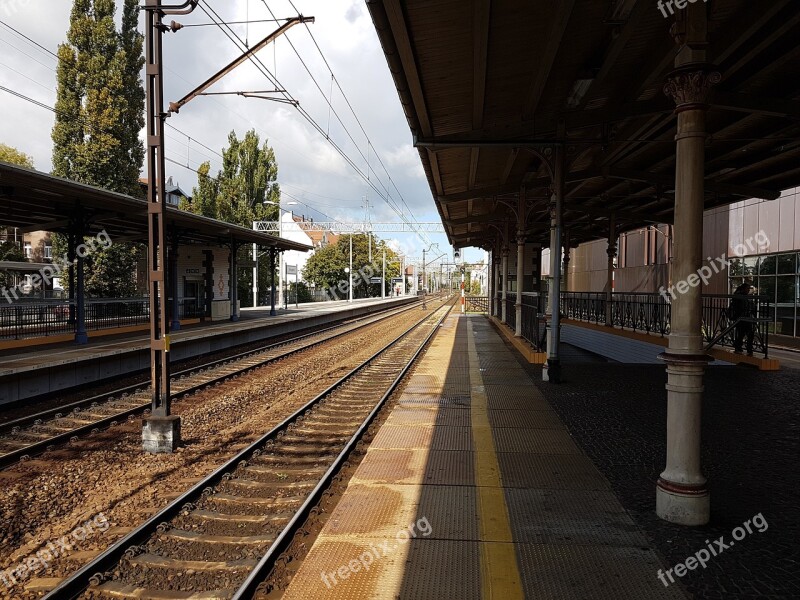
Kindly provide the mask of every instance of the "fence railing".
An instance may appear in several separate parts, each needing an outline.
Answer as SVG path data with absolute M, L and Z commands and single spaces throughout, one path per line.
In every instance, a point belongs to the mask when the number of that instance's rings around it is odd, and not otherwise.
M 26 302 L 0 306 L 0 340 L 26 339 L 76 333 L 76 307 L 74 302 L 59 302 L 33 303 Z M 88 300 L 85 304 L 84 324 L 88 331 L 148 324 L 150 316 L 149 299 L 139 299 L 111 300 Z M 179 304 L 179 318 L 198 318 L 204 316 L 205 308 L 194 299 L 182 299 Z
M 737 321 L 728 311 L 733 295 L 702 295 L 702 336 L 707 345 L 735 348 L 737 329 L 740 335 L 751 328 L 754 339 L 754 350 L 768 357 L 768 331 L 772 316 L 772 305 L 765 296 L 748 296 L 747 301 L 751 308 L 746 315 Z M 635 293 L 613 293 L 610 317 L 612 326 L 663 337 L 670 334 L 671 305 L 661 294 Z M 605 292 L 563 292 L 561 296 L 561 311 L 567 318 L 592 323 L 605 324 L 607 299 Z
M 515 307 L 516 301 L 515 296 L 507 295 L 505 302 L 506 312 L 506 319 L 505 321 L 512 330 L 516 330 L 516 311 Z
M 485 296 L 465 296 L 465 312 L 488 313 L 489 311 L 489 297 Z

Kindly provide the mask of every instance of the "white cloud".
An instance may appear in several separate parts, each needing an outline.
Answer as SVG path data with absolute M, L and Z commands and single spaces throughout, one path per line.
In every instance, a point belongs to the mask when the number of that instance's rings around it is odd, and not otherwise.
M 362 125 L 371 138 L 370 163 L 397 198 L 373 153 L 378 152 L 417 221 L 440 221 L 416 150 L 411 147 L 410 133 L 369 14 L 360 0 L 295 0 L 295 5 L 305 16 L 314 16 L 317 22 L 308 25 L 357 115 L 357 121 L 336 85 L 331 93 L 331 77 L 304 24 L 295 26 L 275 44 L 257 54 L 268 70 L 277 72 L 278 81 L 365 173 L 368 141 L 361 130 Z M 240 135 L 252 127 L 274 147 L 279 165 L 279 181 L 288 183 L 284 189 L 327 214 L 343 219 L 362 220 L 364 212 L 360 205 L 362 196 L 368 195 L 374 208 L 373 221 L 398 221 L 398 217 L 321 135 L 291 106 L 268 101 L 229 96 L 197 97 L 168 122 L 191 136 L 192 140 L 168 129 L 166 156 L 195 167 L 207 159 L 218 170 L 220 159 L 201 143 L 219 153 L 232 129 Z M 165 37 L 165 101 L 178 99 L 240 53 L 218 27 L 189 27 Z M 53 106 L 55 96 L 55 59 L 0 25 L 0 84 Z M 1 107 L 15 118 L 0 120 L 0 140 L 32 155 L 39 170 L 51 169 L 51 145 L 52 113 L 0 91 Z M 16 0 L 19 10 L 6 12 L 2 19 L 54 52 L 65 38 L 72 1 L 68 0 Z M 249 62 L 215 85 L 212 91 L 271 90 L 272 84 Z M 213 1 L 209 4 L 227 21 L 246 19 L 246 0 Z M 276 23 L 257 23 L 248 27 L 233 24 L 234 31 L 253 44 L 275 29 Z M 196 176 L 184 168 L 170 164 L 170 173 L 188 189 L 195 184 Z M 296 15 L 287 0 L 270 0 L 269 5 L 280 19 Z M 250 20 L 270 18 L 260 0 L 249 0 Z M 199 8 L 194 14 L 175 18 L 185 24 L 208 23 L 208 18 Z M 400 235 L 411 251 L 421 253 L 421 241 L 413 235 Z M 441 233 L 429 236 L 446 249 L 446 238 Z M 336 118 L 337 113 L 352 136 L 352 141 Z M 384 188 L 372 174 L 369 179 L 380 189 Z M 290 45 L 290 40 L 302 58 L 301 62 Z

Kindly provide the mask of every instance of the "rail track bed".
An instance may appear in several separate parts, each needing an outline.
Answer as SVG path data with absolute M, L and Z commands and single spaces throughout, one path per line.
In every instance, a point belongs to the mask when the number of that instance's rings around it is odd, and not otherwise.
M 251 598 L 318 502 L 370 424 L 436 330 L 453 305 L 448 303 L 426 312 L 418 322 L 196 485 L 56 587 L 45 599 L 70 598 L 214 599 Z
M 26 417 L 0 424 L 0 469 L 63 444 L 122 422 L 149 411 L 151 398 L 145 385 L 137 384 L 74 402 Z M 171 394 L 177 398 L 274 362 L 333 340 L 337 337 L 366 327 L 410 310 L 420 310 L 417 304 L 368 316 L 289 339 L 279 341 L 174 373 L 171 378 Z

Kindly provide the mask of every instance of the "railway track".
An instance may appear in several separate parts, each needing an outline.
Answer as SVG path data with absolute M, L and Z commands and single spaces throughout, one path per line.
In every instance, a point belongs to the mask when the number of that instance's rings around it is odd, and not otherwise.
M 157 600 L 200 599 L 240 600 L 251 598 L 313 510 L 355 446 L 453 306 L 450 301 L 427 313 L 422 319 L 262 437 L 53 589 L 44 600 L 137 598 Z
M 139 414 L 146 414 L 151 404 L 149 391 L 144 384 L 136 384 L 88 398 L 0 425 L 0 469 L 63 444 L 122 422 Z M 175 398 L 188 395 L 209 386 L 327 342 L 336 337 L 358 330 L 407 311 L 420 308 L 417 303 L 359 319 L 271 344 L 174 373 L 171 378 L 171 391 Z

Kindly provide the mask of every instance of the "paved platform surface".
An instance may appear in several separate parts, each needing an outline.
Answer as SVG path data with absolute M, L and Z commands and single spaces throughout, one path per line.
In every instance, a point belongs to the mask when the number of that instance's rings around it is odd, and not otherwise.
M 713 367 L 706 371 L 702 434 L 702 462 L 711 492 L 711 523 L 705 527 L 687 528 L 673 525 L 657 518 L 654 512 L 655 483 L 665 461 L 666 375 L 664 367 L 610 363 L 603 365 L 564 365 L 564 384 L 557 386 L 540 382 L 541 369 L 518 360 L 579 445 L 609 481 L 616 496 L 672 568 L 703 548 L 721 538 L 726 546 L 732 540 L 733 530 L 759 514 L 768 527 L 758 529 L 708 561 L 706 568 L 689 571 L 681 580 L 695 599 L 800 599 L 800 503 L 797 498 L 798 462 L 800 448 L 800 370 L 784 367 L 778 372 L 762 372 L 746 367 Z
M 663 586 L 656 573 L 666 565 L 616 498 L 609 482 L 575 443 L 559 417 L 487 319 L 478 315 L 451 315 L 440 330 L 383 427 L 379 431 L 340 501 L 282 599 L 454 599 L 502 598 L 605 599 L 686 598 L 679 585 Z M 595 359 L 576 352 L 574 365 Z
M 94 338 L 87 344 L 79 346 L 73 343 L 65 343 L 11 350 L 0 351 L 0 376 L 74 362 L 89 360 L 101 357 L 149 348 L 149 335 L 146 331 L 105 337 Z M 377 299 L 356 300 L 351 304 L 346 301 L 300 304 L 298 309 L 292 306 L 287 309 L 278 310 L 276 316 L 269 316 L 269 307 L 249 308 L 241 309 L 241 318 L 237 323 L 227 320 L 191 325 L 171 334 L 172 346 L 210 336 L 223 336 L 228 333 L 249 329 L 282 325 L 288 323 L 296 323 L 320 315 L 332 315 L 339 312 L 345 312 L 353 308 L 384 303 L 395 303 L 402 298 Z

